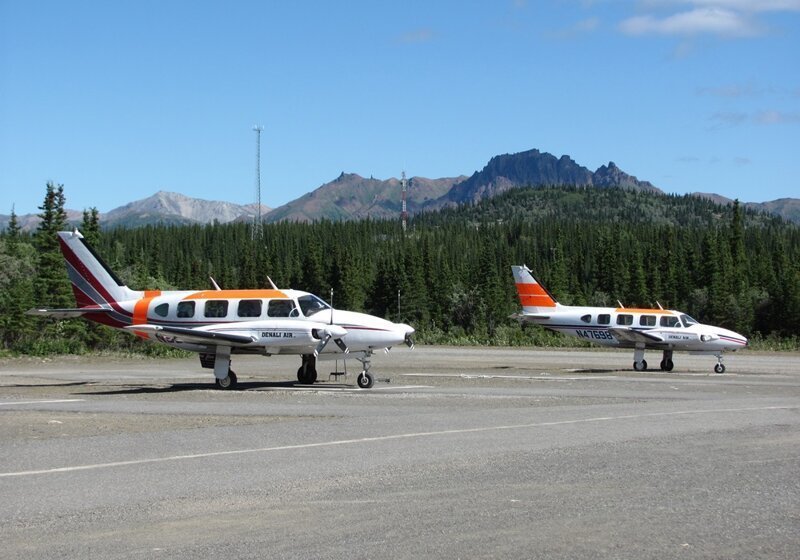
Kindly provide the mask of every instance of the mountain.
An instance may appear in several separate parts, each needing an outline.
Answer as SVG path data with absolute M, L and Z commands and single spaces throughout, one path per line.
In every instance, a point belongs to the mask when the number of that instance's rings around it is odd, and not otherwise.
M 256 204 L 242 205 L 221 201 L 211 201 L 193 198 L 178 193 L 159 191 L 150 197 L 129 203 L 100 216 L 101 222 L 106 227 L 126 226 L 131 227 L 157 223 L 178 224 L 209 223 L 216 221 L 223 223 L 244 219 L 252 220 L 257 212 Z M 271 210 L 262 205 L 262 216 Z
M 518 187 L 567 185 L 600 188 L 619 187 L 627 190 L 662 193 L 656 186 L 624 172 L 611 161 L 594 171 L 578 164 L 567 155 L 559 157 L 534 149 L 523 152 L 494 156 L 483 168 L 472 175 L 435 179 L 414 176 L 408 181 L 407 207 L 410 214 L 480 201 Z M 262 206 L 262 215 L 266 222 L 290 221 L 309 222 L 317 220 L 348 220 L 398 218 L 401 210 L 401 182 L 395 178 L 383 180 L 343 172 L 339 177 L 284 205 L 272 210 Z M 239 205 L 227 202 L 195 199 L 176 193 L 161 191 L 148 198 L 130 203 L 100 216 L 102 227 L 135 227 L 154 223 L 187 224 L 252 220 L 256 213 L 256 205 Z M 800 199 L 781 199 L 762 203 L 742 203 L 747 207 L 775 214 L 800 224 Z M 33 230 L 38 223 L 38 215 L 17 216 L 22 229 Z M 731 203 L 730 199 L 714 194 L 694 193 L 723 204 Z M 68 211 L 70 224 L 80 224 L 82 212 Z M 0 229 L 7 227 L 9 217 L 0 215 Z
M 223 223 L 239 220 L 252 220 L 257 212 L 257 204 L 241 205 L 228 202 L 196 199 L 178 193 L 159 191 L 150 197 L 130 203 L 99 215 L 100 221 L 104 228 L 123 227 L 138 227 L 154 224 L 187 225 L 189 224 L 218 222 Z M 26 231 L 34 231 L 40 220 L 37 214 L 28 214 L 17 217 L 21 228 Z M 83 217 L 83 211 L 67 210 L 67 217 L 69 225 L 79 225 Z M 10 217 L 0 215 L 0 228 L 6 228 Z M 270 212 L 270 208 L 262 205 L 262 217 Z
M 616 187 L 653 192 L 662 192 L 647 181 L 642 181 L 622 171 L 612 162 L 593 172 L 579 165 L 566 155 L 557 158 L 551 154 L 534 149 L 524 152 L 493 157 L 483 169 L 468 177 L 433 179 L 414 177 L 408 182 L 407 207 L 410 214 L 442 208 L 494 196 L 510 189 L 526 186 L 561 185 Z M 401 209 L 401 192 L 400 181 L 394 178 L 383 180 L 342 173 L 338 178 L 295 200 L 272 211 L 266 219 L 270 222 L 287 221 L 342 220 L 375 219 L 399 217 Z
M 398 217 L 401 211 L 401 181 L 395 178 L 384 180 L 362 177 L 357 174 L 342 173 L 338 178 L 295 200 L 273 210 L 266 218 L 267 222 L 290 221 L 308 222 L 321 219 L 336 220 L 357 220 L 367 218 L 378 219 Z M 419 211 L 427 204 L 444 196 L 457 183 L 467 178 L 463 176 L 454 178 L 428 179 L 421 177 L 409 178 L 407 190 L 407 208 L 410 214 Z
M 506 154 L 493 157 L 483 169 L 455 186 L 442 198 L 429 204 L 433 208 L 444 205 L 452 205 L 494 196 L 510 189 L 525 186 L 552 186 L 569 185 L 574 186 L 617 187 L 654 192 L 662 192 L 649 182 L 641 181 L 619 169 L 613 162 L 599 168 L 594 172 L 578 164 L 567 155 L 557 158 L 551 154 L 534 149 L 514 154 Z
M 750 209 L 780 216 L 789 222 L 800 223 L 800 199 L 788 198 L 783 198 L 765 202 L 742 202 L 743 206 Z M 704 193 L 696 192 L 691 195 L 708 199 L 718 204 L 727 205 L 734 203 L 732 199 L 713 193 Z

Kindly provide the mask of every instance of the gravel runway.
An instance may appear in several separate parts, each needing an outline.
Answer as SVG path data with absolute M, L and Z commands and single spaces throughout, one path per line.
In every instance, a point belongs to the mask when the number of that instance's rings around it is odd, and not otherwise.
M 0 363 L 0 558 L 216 558 L 403 558 L 797 558 L 800 543 L 800 354 L 740 352 L 726 357 L 727 374 L 713 374 L 714 357 L 676 354 L 673 373 L 631 371 L 631 352 L 417 346 L 375 356 L 372 371 L 378 382 L 369 390 L 355 388 L 355 366 L 346 377 L 328 378 L 334 362 L 319 363 L 320 382 L 312 386 L 294 385 L 297 357 L 233 358 L 240 385 L 236 391 L 214 390 L 211 373 L 195 360 L 154 360 L 71 357 L 50 360 L 16 359 Z

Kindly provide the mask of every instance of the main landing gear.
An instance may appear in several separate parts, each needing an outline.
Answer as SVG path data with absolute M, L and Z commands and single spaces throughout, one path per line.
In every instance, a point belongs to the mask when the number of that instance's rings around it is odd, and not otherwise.
M 231 347 L 218 346 L 215 354 L 201 353 L 200 358 L 201 366 L 205 368 L 210 368 L 214 369 L 215 383 L 216 388 L 228 390 L 236 387 L 238 380 L 236 374 L 230 369 L 230 363 Z
M 313 384 L 317 381 L 316 358 L 310 354 L 308 355 L 301 355 L 302 361 L 300 368 L 297 371 L 297 379 L 300 384 L 309 385 Z
M 635 348 L 634 355 L 633 369 L 637 371 L 643 371 L 647 370 L 647 363 L 644 357 L 644 348 Z M 660 369 L 663 371 L 668 372 L 672 371 L 674 367 L 673 356 L 673 350 L 664 350 L 660 364 Z M 725 365 L 723 363 L 723 355 L 720 353 L 715 354 L 718 363 L 714 366 L 714 373 L 721 374 L 726 371 Z

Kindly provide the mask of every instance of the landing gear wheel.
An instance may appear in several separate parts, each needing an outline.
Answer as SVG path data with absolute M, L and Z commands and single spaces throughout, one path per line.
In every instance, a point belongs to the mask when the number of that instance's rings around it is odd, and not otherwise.
M 642 360 L 641 362 L 634 362 L 633 365 L 634 370 L 639 371 L 643 371 L 647 369 L 647 364 L 646 360 Z
M 300 384 L 305 384 L 310 385 L 315 383 L 317 379 L 317 371 L 313 368 L 309 368 L 302 366 L 297 370 L 297 379 Z
M 666 372 L 672 371 L 674 367 L 674 362 L 670 359 L 666 359 L 668 360 L 662 360 L 660 364 L 660 367 L 662 371 L 668 371 Z
M 720 363 L 718 363 L 714 368 L 715 373 L 721 374 L 724 373 L 726 368 L 725 368 L 724 364 Z
M 220 389 L 233 389 L 236 385 L 238 380 L 236 374 L 232 370 L 228 370 L 228 374 L 225 378 L 219 379 L 220 378 L 215 379 L 216 386 Z
M 374 379 L 372 375 L 366 372 L 362 372 L 357 378 L 357 383 L 360 388 L 365 389 L 371 388 L 374 384 Z

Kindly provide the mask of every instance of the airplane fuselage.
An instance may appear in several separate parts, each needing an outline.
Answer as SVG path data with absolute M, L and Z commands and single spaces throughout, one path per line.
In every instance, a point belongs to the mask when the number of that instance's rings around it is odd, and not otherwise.
M 747 339 L 728 329 L 699 323 L 686 314 L 675 310 L 564 306 L 559 306 L 545 317 L 538 314 L 533 314 L 525 319 L 554 331 L 608 347 L 633 348 L 643 344 L 645 348 L 678 350 L 716 354 L 717 352 L 734 350 L 746 346 Z M 631 336 L 634 332 L 651 336 L 652 340 L 646 342 Z
M 333 310 L 323 301 L 312 294 L 297 290 L 280 290 L 141 291 L 141 298 L 111 303 L 113 312 L 98 315 L 86 314 L 86 318 L 118 328 L 126 328 L 138 336 L 187 350 L 199 352 L 208 344 L 190 341 L 183 337 L 151 328 L 183 328 L 250 337 L 253 341 L 249 345 L 232 347 L 232 353 L 287 354 L 310 354 L 321 340 L 316 330 L 329 330 L 332 325 L 346 329 L 346 341 L 349 352 L 364 352 L 404 343 L 412 328 L 367 314 L 341 310 Z M 337 346 L 325 346 L 323 353 L 341 353 Z

